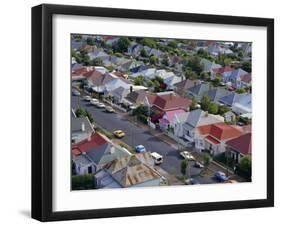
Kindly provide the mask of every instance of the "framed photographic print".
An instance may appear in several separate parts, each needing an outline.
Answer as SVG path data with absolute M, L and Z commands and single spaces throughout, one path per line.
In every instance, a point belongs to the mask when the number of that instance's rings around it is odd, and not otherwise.
M 152 11 L 43 4 L 32 8 L 32 217 L 41 221 L 48 221 L 158 214 L 265 207 L 274 206 L 274 19 Z

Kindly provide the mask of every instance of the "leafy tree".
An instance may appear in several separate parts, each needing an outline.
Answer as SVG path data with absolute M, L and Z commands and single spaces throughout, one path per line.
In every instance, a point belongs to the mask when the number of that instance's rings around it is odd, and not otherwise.
M 253 71 L 252 70 L 252 67 L 251 62 L 246 61 L 242 63 L 241 68 L 246 71 L 249 72 Z
M 241 94 L 246 92 L 245 88 L 237 88 L 236 91 L 238 94 Z
M 212 114 L 217 114 L 218 112 L 218 104 L 214 103 L 210 103 L 208 108 L 208 112 Z
M 122 57 L 123 55 L 123 54 L 119 52 L 115 52 L 114 56 L 115 55 L 117 57 Z
M 203 96 L 201 100 L 201 109 L 205 111 L 208 111 L 209 107 L 211 102 L 209 97 L 207 96 Z
M 168 42 L 168 46 L 172 48 L 177 48 L 177 42 L 178 41 L 172 40 Z
M 87 174 L 83 175 L 78 175 L 72 176 L 72 189 L 75 190 L 93 189 L 95 186 L 94 181 L 94 176 L 91 174 Z
M 159 81 L 157 80 L 153 80 L 154 92 L 159 92 L 160 91 L 160 87 L 161 85 Z
M 156 48 L 157 46 L 157 44 L 154 39 L 150 38 L 144 38 L 141 40 L 141 44 L 145 46 L 147 46 L 151 48 Z
M 203 160 L 203 164 L 205 169 L 207 169 L 211 163 L 212 162 L 212 158 L 211 157 L 208 153 L 204 153 Z
M 195 98 L 193 96 L 192 98 L 192 102 L 190 108 L 190 110 L 195 110 L 197 105 L 197 102 Z
M 137 76 L 134 80 L 134 85 L 136 85 L 143 86 L 144 84 L 144 77 L 140 75 L 141 76 Z
M 76 109 L 75 113 L 77 117 L 88 117 L 89 120 L 92 124 L 94 121 L 92 115 L 85 109 L 81 107 L 80 107 Z
M 150 80 L 149 79 L 146 83 L 146 84 L 148 87 L 152 87 L 154 85 L 152 81 Z
M 187 69 L 184 73 L 186 79 L 195 80 L 197 79 L 197 75 L 196 72 L 195 72 L 191 70 Z
M 133 112 L 133 114 L 138 116 L 141 115 L 148 116 L 148 107 L 144 105 L 139 105 Z
M 200 48 L 197 52 L 197 55 L 201 57 L 202 58 L 204 58 L 209 60 L 213 60 L 213 59 L 207 51 L 201 48 L 201 50 Z
M 221 105 L 220 107 L 219 105 L 218 114 L 222 115 L 227 112 L 231 110 L 230 108 L 224 105 Z
M 249 155 L 247 155 L 243 157 L 240 159 L 239 167 L 243 170 L 247 171 L 251 170 L 251 156 Z
M 152 55 L 152 57 L 151 55 L 149 59 L 150 63 L 151 64 L 156 65 L 158 63 L 159 59 L 155 56 Z
M 117 51 L 121 52 L 122 53 L 126 52 L 131 42 L 130 41 L 127 37 L 123 37 L 119 38 L 119 39 L 117 43 Z
M 143 47 L 140 52 L 140 56 L 143 57 L 148 57 L 148 55 L 145 49 Z
M 86 42 L 88 45 L 94 45 L 94 39 L 91 37 L 87 37 Z
M 212 85 L 215 87 L 219 86 L 219 85 L 221 81 L 221 79 L 217 77 L 213 80 L 212 81 Z
M 200 75 L 200 79 L 204 80 L 205 81 L 209 81 L 210 79 L 210 72 L 201 72 Z
M 182 160 L 181 163 L 181 172 L 184 178 L 186 177 L 187 172 L 186 172 L 188 164 L 187 160 Z
M 191 68 L 191 70 L 197 73 L 198 74 L 200 74 L 202 72 L 203 68 L 202 64 L 200 62 L 200 58 L 197 56 L 193 56 L 191 57 L 190 57 L 187 63 L 187 66 Z
M 100 58 L 95 58 L 91 61 L 91 65 L 96 66 L 103 66 L 103 60 Z

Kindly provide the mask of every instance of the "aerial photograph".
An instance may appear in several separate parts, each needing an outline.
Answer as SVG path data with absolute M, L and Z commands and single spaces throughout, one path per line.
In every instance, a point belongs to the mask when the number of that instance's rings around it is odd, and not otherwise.
M 201 186 L 214 183 L 218 186 L 229 186 L 233 183 L 252 182 L 251 160 L 252 152 L 252 130 L 251 126 L 252 116 L 252 42 L 236 42 L 229 40 L 201 40 L 120 36 L 89 34 L 70 34 L 71 98 L 71 148 L 70 152 L 71 170 L 71 191 L 79 190 L 166 186 Z

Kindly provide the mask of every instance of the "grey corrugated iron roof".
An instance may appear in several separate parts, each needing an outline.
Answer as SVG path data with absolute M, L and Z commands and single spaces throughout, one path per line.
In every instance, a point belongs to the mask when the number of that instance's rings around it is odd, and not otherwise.
M 86 155 L 82 154 L 80 155 L 73 155 L 72 157 L 72 161 L 76 164 L 81 166 L 85 166 L 93 164 L 92 163 L 92 162 Z
M 75 132 L 75 133 L 79 132 L 88 133 L 92 133 L 94 130 L 90 122 L 87 117 L 71 117 L 71 129 L 72 133 Z M 83 131 L 82 132 L 82 127 L 83 123 L 84 125 L 85 130 Z
M 210 99 L 213 102 L 218 102 L 220 98 L 221 98 L 230 94 L 231 93 L 227 90 L 223 88 L 217 88 L 209 90 L 207 94 L 206 94 Z
M 186 130 L 190 130 L 194 128 L 195 128 L 200 119 L 201 115 L 204 114 L 204 111 L 200 109 L 197 109 L 192 111 L 188 114 L 187 119 L 184 125 L 184 128 L 188 129 Z

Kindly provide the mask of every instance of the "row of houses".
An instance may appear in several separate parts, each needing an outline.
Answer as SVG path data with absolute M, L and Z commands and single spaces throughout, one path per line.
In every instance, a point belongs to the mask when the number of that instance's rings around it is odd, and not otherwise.
M 251 73 L 247 72 L 244 70 L 240 68 L 234 69 L 228 66 L 222 66 L 211 61 L 206 59 L 202 59 L 201 62 L 203 69 L 204 72 L 209 72 L 210 74 L 211 79 L 219 78 L 220 80 L 229 86 L 235 88 L 235 89 L 239 88 L 243 88 L 250 87 L 252 83 L 251 84 L 252 80 Z
M 93 129 L 87 117 L 78 118 L 73 115 L 72 120 L 72 167 L 75 175 L 94 174 L 95 188 L 115 188 L 145 186 L 159 186 L 164 180 L 162 176 L 153 168 L 154 162 L 149 152 L 133 154 L 124 148 L 114 143 L 106 137 Z

